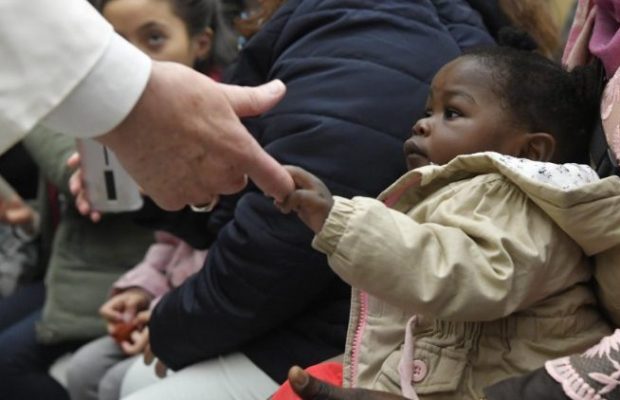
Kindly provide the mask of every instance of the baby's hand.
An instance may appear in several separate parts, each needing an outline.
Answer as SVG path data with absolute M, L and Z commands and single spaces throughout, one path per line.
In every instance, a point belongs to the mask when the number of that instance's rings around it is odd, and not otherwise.
M 314 233 L 318 233 L 322 228 L 330 212 L 334 202 L 331 193 L 322 181 L 315 176 L 306 171 L 301 168 L 292 166 L 284 166 L 290 174 L 296 186 L 295 190 L 281 202 L 275 202 L 279 209 L 284 213 L 295 211 L 299 217 Z

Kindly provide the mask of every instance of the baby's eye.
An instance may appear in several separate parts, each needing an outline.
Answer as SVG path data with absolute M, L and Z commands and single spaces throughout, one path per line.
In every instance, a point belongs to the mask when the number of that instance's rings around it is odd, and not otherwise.
M 457 118 L 462 116 L 462 113 L 455 109 L 449 108 L 444 111 L 444 117 L 447 119 L 452 119 Z
M 426 118 L 430 117 L 432 115 L 432 111 L 429 107 L 428 109 L 425 109 L 423 117 Z

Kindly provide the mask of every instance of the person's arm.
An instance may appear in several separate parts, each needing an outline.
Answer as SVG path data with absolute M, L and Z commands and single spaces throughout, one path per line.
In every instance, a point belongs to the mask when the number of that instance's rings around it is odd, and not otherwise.
M 269 109 L 283 97 L 286 87 L 279 81 L 257 89 L 222 85 L 193 70 L 179 64 L 156 62 L 151 66 L 148 57 L 122 39 L 85 0 L 63 0 L 59 2 L 7 0 L 0 3 L 0 51 L 4 58 L 0 70 L 0 89 L 4 95 L 0 98 L 0 150 L 6 149 L 40 122 L 52 130 L 80 137 L 94 137 L 110 147 L 128 171 L 157 203 L 168 209 L 179 209 L 188 203 L 207 204 L 219 193 L 231 193 L 241 190 L 250 177 L 264 192 L 281 199 L 292 189 L 292 182 L 282 167 L 264 152 L 239 121 L 238 116 L 257 115 Z
M 39 125 L 34 129 L 23 139 L 22 143 L 39 168 L 45 179 L 51 183 L 67 197 L 67 199 L 73 199 L 69 189 L 69 181 L 72 171 L 66 164 L 66 161 L 75 150 L 75 140 L 63 134 L 51 131 L 43 126 Z
M 42 122 L 50 129 L 78 136 L 94 136 L 108 131 L 121 122 L 138 100 L 144 89 L 150 75 L 150 61 L 148 57 L 115 34 L 112 28 L 86 0 L 31 1 L 7 0 L 0 3 L 0 49 L 4 59 L 0 67 L 0 84 L 3 94 L 0 98 L 0 124 L 2 131 L 0 138 L 0 149 L 4 149 L 30 131 L 37 123 Z
M 235 212 L 235 219 L 221 230 L 217 241 L 210 247 L 205 265 L 199 272 L 185 281 L 183 285 L 167 293 L 155 308 L 150 322 L 151 344 L 154 354 L 171 368 L 176 369 L 221 354 L 239 350 L 245 345 L 282 325 L 286 321 L 292 321 L 313 304 L 332 302 L 338 293 L 336 289 L 329 293 L 324 293 L 330 285 L 335 286 L 337 279 L 327 266 L 323 256 L 309 247 L 312 235 L 295 216 L 283 216 L 273 206 L 270 200 L 257 193 L 244 195 L 243 205 Z M 342 289 L 342 303 L 348 306 L 348 293 Z M 317 354 L 317 362 L 334 354 L 321 356 Z M 177 326 L 185 326 L 182 331 Z
M 348 199 L 334 197 L 335 203 L 323 228 L 315 238 L 313 246 L 328 256 L 330 267 L 346 282 L 408 312 L 434 316 L 441 319 L 466 321 L 492 320 L 509 315 L 587 278 L 586 272 L 580 272 L 567 265 L 580 263 L 580 249 L 557 245 L 570 240 L 523 192 L 505 180 L 492 175 L 486 175 L 444 189 L 434 197 L 434 202 L 417 208 L 415 218 L 388 207 L 378 200 L 359 197 Z M 510 207 L 504 202 L 510 198 Z
M 171 286 L 166 273 L 166 267 L 170 265 L 170 262 L 177 247 L 181 242 L 176 238 L 163 232 L 155 232 L 156 243 L 152 244 L 147 251 L 142 261 L 124 274 L 113 284 L 111 294 L 115 295 L 125 290 L 136 287 L 142 289 L 147 292 L 155 298 L 159 297 L 170 290 Z

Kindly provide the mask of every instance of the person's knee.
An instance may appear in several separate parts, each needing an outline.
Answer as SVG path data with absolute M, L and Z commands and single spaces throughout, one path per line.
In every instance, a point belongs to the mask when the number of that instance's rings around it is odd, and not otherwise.
M 135 357 L 133 358 L 128 358 L 122 361 L 117 362 L 116 364 L 107 370 L 99 383 L 98 392 L 98 400 L 116 400 L 121 398 L 121 389 L 123 381 L 128 369 L 135 361 Z
M 110 373 L 106 373 L 102 378 L 99 383 L 97 392 L 99 400 L 118 400 L 120 397 L 120 390 L 122 382 L 122 375 L 118 377 L 118 374 Z
M 69 363 L 67 370 L 67 387 L 72 399 L 96 399 L 96 390 L 101 376 L 95 373 L 95 365 L 96 361 L 92 358 L 90 353 L 82 348 L 73 355 Z

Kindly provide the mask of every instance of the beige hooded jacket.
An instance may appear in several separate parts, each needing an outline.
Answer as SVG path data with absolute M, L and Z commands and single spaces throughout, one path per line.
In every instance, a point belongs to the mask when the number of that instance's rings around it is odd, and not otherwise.
M 598 307 L 591 278 L 595 270 L 603 291 L 600 295 L 615 321 L 620 321 L 620 294 L 614 290 L 620 280 L 618 245 L 620 241 L 620 180 L 617 176 L 600 180 L 589 167 L 575 164 L 560 165 L 513 158 L 495 153 L 481 153 L 459 157 L 444 166 L 427 166 L 405 174 L 379 197 L 381 201 L 367 198 L 337 199 L 322 230 L 313 241 L 314 247 L 328 255 L 330 265 L 337 274 L 354 287 L 349 332 L 345 354 L 345 385 L 402 393 L 408 398 L 435 399 L 480 399 L 483 388 L 502 379 L 541 367 L 546 360 L 585 350 L 611 331 Z

